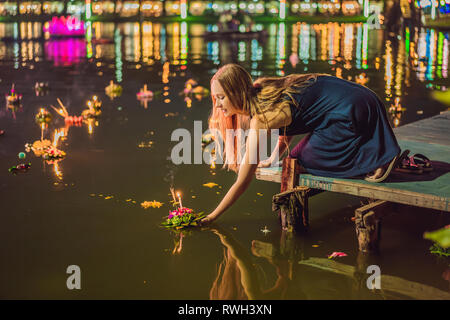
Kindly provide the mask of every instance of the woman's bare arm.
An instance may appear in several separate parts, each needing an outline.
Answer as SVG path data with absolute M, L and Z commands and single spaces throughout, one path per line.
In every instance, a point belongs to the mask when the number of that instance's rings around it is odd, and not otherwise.
M 259 167 L 270 167 L 277 160 L 279 160 L 287 149 L 293 137 L 294 136 L 280 136 L 278 140 L 278 142 L 275 148 L 270 157 L 266 160 L 260 162 L 258 166 Z
M 259 137 L 258 130 L 261 128 L 262 124 L 256 120 L 251 119 L 250 132 L 248 139 L 247 138 L 246 150 L 243 161 L 240 165 L 237 179 L 215 210 L 205 218 L 202 220 L 202 224 L 206 224 L 215 220 L 237 201 L 237 200 L 247 189 L 255 174 L 259 160 Z

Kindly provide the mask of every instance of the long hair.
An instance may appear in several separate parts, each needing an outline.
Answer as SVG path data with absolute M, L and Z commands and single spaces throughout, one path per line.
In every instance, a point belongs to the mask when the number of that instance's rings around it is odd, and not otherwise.
M 239 170 L 239 163 L 238 158 L 241 154 L 242 137 L 238 134 L 227 138 L 227 130 L 233 130 L 235 133 L 238 129 L 247 130 L 250 126 L 250 117 L 260 114 L 268 129 L 268 121 L 265 115 L 265 111 L 272 110 L 277 110 L 280 112 L 286 105 L 293 104 L 298 108 L 298 104 L 291 94 L 301 92 L 305 88 L 315 82 L 317 76 L 326 74 L 313 73 L 309 74 L 295 74 L 282 77 L 267 77 L 259 78 L 253 83 L 251 75 L 242 67 L 236 64 L 227 64 L 220 68 L 212 78 L 211 83 L 215 80 L 219 81 L 226 95 L 234 107 L 238 109 L 238 113 L 229 117 L 225 117 L 222 112 L 215 107 L 215 97 L 212 95 L 213 107 L 209 119 L 209 129 L 213 134 L 216 145 L 216 155 L 219 151 L 224 158 L 224 167 L 232 170 L 236 172 Z M 225 147 L 222 150 L 220 139 Z M 221 134 L 221 138 L 216 136 Z

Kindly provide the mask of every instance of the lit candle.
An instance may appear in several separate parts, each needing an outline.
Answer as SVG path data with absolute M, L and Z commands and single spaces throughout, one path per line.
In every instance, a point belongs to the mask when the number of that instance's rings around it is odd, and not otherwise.
M 178 192 L 177 191 L 178 200 L 179 198 L 180 210 L 183 206 L 182 205 L 180 193 Z

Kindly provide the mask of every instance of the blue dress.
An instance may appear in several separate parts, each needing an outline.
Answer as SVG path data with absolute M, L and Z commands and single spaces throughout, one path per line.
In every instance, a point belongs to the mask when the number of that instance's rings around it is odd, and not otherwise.
M 388 120 L 385 107 L 377 95 L 368 88 L 352 82 L 331 76 L 318 76 L 316 81 L 312 80 L 308 86 L 292 96 L 298 103 L 298 109 L 291 103 L 292 120 L 291 124 L 280 129 L 280 135 L 290 136 L 309 133 L 290 153 L 291 157 L 298 159 L 299 164 L 305 168 L 307 172 L 318 176 L 346 178 L 364 175 L 390 162 L 394 157 L 400 153 L 400 148 Z

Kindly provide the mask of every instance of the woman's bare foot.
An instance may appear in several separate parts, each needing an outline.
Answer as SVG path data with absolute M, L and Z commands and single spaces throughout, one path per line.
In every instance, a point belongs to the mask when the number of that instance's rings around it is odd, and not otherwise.
M 381 177 L 382 177 L 385 172 L 388 165 L 385 165 L 385 166 L 377 168 L 375 171 L 371 172 L 365 176 L 367 177 L 365 178 L 373 179 L 377 179 Z

